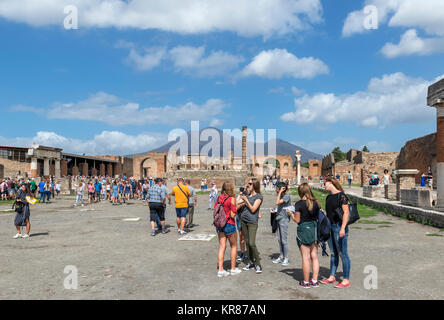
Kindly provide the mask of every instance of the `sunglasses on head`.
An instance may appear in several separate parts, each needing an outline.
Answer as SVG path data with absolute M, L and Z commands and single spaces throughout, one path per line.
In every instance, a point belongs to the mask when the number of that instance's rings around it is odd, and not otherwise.
M 249 182 L 248 185 L 253 185 L 253 183 L 251 182 Z

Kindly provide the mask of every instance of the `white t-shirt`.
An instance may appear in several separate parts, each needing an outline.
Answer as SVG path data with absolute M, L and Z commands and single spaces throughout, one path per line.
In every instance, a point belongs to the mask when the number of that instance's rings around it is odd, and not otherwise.
M 389 185 L 390 181 L 390 175 L 386 174 L 388 175 L 384 175 L 383 178 L 384 185 Z

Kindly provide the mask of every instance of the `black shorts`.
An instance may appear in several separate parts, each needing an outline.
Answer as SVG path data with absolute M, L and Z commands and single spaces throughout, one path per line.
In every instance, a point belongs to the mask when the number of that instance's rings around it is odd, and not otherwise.
M 156 217 L 158 216 L 160 220 L 161 221 L 165 221 L 165 212 L 163 204 L 159 203 L 151 203 L 149 204 L 150 212 L 150 221 L 156 221 Z

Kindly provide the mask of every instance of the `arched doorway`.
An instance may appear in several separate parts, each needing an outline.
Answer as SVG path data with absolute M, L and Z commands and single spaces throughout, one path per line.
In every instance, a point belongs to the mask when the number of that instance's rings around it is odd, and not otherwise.
M 157 177 L 157 163 L 154 159 L 148 158 L 141 162 L 140 172 L 140 176 L 144 178 L 155 177 Z
M 270 158 L 266 160 L 265 159 L 263 166 L 263 175 L 265 176 L 267 175 L 272 176 L 276 175 L 276 176 L 280 175 L 280 164 L 278 160 L 274 158 Z

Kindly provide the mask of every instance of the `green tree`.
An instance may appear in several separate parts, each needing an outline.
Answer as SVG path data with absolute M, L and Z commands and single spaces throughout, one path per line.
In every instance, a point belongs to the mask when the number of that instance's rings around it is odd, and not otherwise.
M 362 151 L 365 152 L 370 152 L 370 150 L 366 147 L 368 146 L 364 146 Z
M 342 152 L 340 148 L 341 147 L 337 147 L 333 149 L 332 153 L 334 154 L 335 162 L 337 162 L 342 161 L 346 159 L 346 153 Z

